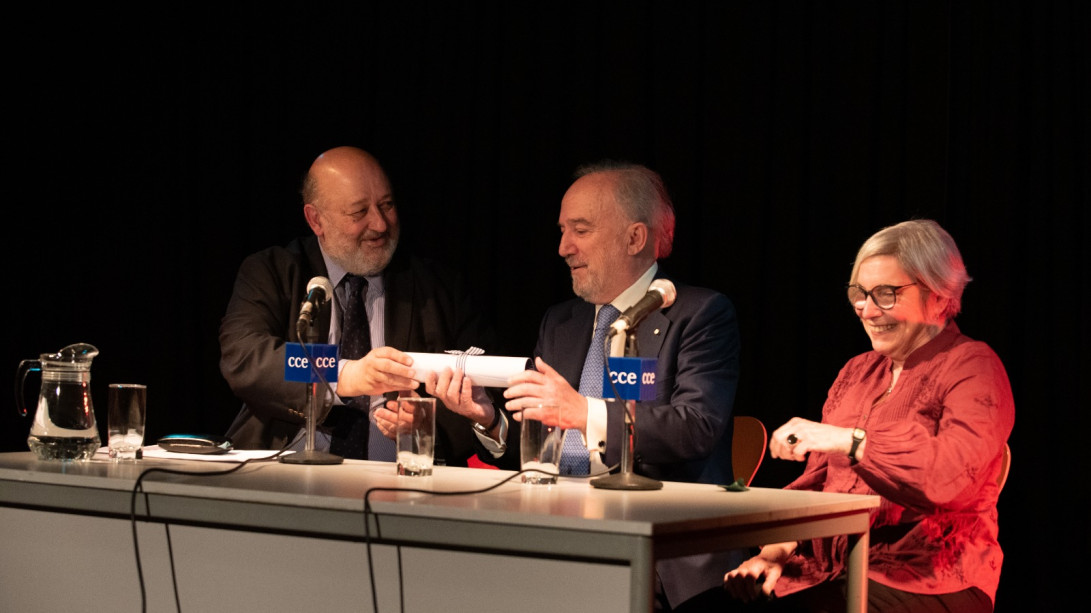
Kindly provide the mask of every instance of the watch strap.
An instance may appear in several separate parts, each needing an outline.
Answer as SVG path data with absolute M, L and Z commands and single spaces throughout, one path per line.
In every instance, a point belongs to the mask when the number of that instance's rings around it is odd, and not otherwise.
M 854 428 L 852 432 L 852 442 L 848 456 L 850 460 L 850 464 L 855 464 L 859 461 L 856 458 L 857 451 L 860 445 L 866 437 L 866 431 L 860 428 Z
M 487 428 L 479 423 L 474 422 L 472 425 L 472 430 L 480 442 L 491 455 L 495 458 L 500 458 L 507 450 L 507 442 L 508 422 L 507 418 L 499 408 L 495 408 L 495 415 L 493 423 Z M 490 436 L 490 432 L 499 423 L 498 437 L 494 439 Z

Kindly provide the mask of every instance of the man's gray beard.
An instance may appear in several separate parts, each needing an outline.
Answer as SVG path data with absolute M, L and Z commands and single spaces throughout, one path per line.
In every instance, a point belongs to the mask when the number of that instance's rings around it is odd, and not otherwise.
M 576 296 L 588 302 L 593 302 L 589 298 L 589 296 L 594 296 L 598 291 L 597 283 L 592 279 L 582 285 L 578 285 L 574 278 L 572 281 L 572 288 Z
M 385 250 L 374 257 L 370 257 L 365 253 L 359 250 L 354 251 L 348 259 L 332 254 L 328 254 L 330 258 L 349 273 L 360 276 L 375 276 L 380 274 L 389 264 L 397 247 L 398 238 L 391 238 Z

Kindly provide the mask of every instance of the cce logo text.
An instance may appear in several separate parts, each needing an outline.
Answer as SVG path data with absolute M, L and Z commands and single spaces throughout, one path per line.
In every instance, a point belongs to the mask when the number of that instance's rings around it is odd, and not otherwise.
M 613 383 L 621 385 L 637 385 L 637 377 L 639 373 L 630 371 L 626 372 L 610 371 L 610 378 Z M 655 372 L 645 372 L 640 375 L 641 385 L 655 385 Z
M 337 358 L 329 356 L 320 356 L 315 359 L 315 367 L 321 369 L 328 369 L 337 366 Z M 287 365 L 291 368 L 309 368 L 308 358 L 295 356 L 289 356 L 287 359 Z

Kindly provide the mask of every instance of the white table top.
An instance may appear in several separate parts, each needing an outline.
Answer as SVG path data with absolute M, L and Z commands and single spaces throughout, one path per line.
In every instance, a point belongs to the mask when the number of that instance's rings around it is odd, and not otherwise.
M 380 514 L 385 537 L 397 533 L 397 518 L 429 522 L 434 531 L 429 538 L 463 538 L 445 533 L 457 525 L 463 531 L 473 523 L 492 536 L 505 534 L 500 528 L 554 530 L 591 539 L 594 535 L 650 538 L 657 541 L 683 535 L 729 531 L 761 525 L 855 514 L 878 506 L 878 497 L 758 488 L 733 493 L 715 485 L 666 482 L 661 490 L 645 491 L 604 490 L 591 487 L 586 479 L 564 478 L 549 486 L 522 484 L 518 477 L 490 491 L 457 495 L 436 495 L 485 489 L 515 474 L 509 471 L 436 466 L 432 477 L 398 477 L 392 463 L 346 460 L 344 464 L 328 466 L 297 465 L 269 462 L 252 463 L 229 475 L 172 474 L 154 471 L 141 480 L 154 519 L 219 524 L 247 529 L 316 532 L 360 538 L 363 533 L 364 496 L 371 488 L 417 488 L 428 492 L 374 491 L 369 498 L 374 513 Z M 134 486 L 142 471 L 152 468 L 204 473 L 229 469 L 236 464 L 152 459 L 119 465 L 105 458 L 76 463 L 43 462 L 28 452 L 0 454 L 0 504 L 63 509 L 75 512 L 127 516 Z M 144 514 L 143 496 L 138 496 L 138 515 Z M 407 539 L 418 532 L 405 527 Z

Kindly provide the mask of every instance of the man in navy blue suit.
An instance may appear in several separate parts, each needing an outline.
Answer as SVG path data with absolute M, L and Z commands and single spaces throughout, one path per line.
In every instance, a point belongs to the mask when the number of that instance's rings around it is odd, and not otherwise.
M 658 262 L 671 252 L 674 230 L 674 208 L 658 174 L 640 165 L 607 162 L 581 168 L 562 201 L 558 224 L 561 231 L 559 253 L 571 270 L 575 298 L 550 308 L 543 317 L 535 354 L 535 368 L 515 376 L 506 390 L 506 412 L 496 410 L 462 373 L 448 371 L 432 376 L 425 386 L 449 407 L 474 421 L 484 460 L 500 466 L 518 468 L 518 424 L 508 424 L 508 415 L 518 415 L 526 407 L 544 403 L 560 406 L 559 425 L 576 432 L 588 456 L 590 474 L 599 473 L 619 462 L 623 443 L 623 404 L 580 393 L 580 380 L 599 310 L 609 304 L 622 313 L 646 294 L 654 278 L 664 278 Z M 739 373 L 739 338 L 734 305 L 717 291 L 676 283 L 677 295 L 673 305 L 648 315 L 635 329 L 640 357 L 657 357 L 657 396 L 654 401 L 638 403 L 635 413 L 634 473 L 660 480 L 726 484 L 734 481 L 731 463 L 732 409 Z M 657 564 L 656 610 L 699 610 L 722 598 L 722 570 L 743 557 L 734 551 L 721 554 L 667 560 Z M 624 343 L 624 334 L 618 334 L 614 341 Z M 529 408 L 527 418 L 537 418 Z

